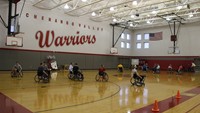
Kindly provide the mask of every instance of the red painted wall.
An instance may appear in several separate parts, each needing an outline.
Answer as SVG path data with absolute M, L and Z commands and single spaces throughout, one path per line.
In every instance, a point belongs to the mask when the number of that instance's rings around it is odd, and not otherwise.
M 161 66 L 161 70 L 167 70 L 169 64 L 171 64 L 174 70 L 175 69 L 176 71 L 176 68 L 177 70 L 179 65 L 183 65 L 183 68 L 184 66 L 187 70 L 190 65 L 191 67 L 191 64 L 193 60 L 147 60 L 144 62 L 148 63 L 148 65 L 151 69 L 154 65 L 155 64 L 159 64 Z
M 153 68 L 154 64 L 159 64 L 161 68 L 161 70 L 167 70 L 169 64 L 171 64 L 174 70 L 177 70 L 180 65 L 181 65 L 186 69 L 188 69 L 191 65 L 195 58 L 200 58 L 197 56 L 141 56 L 139 57 L 134 57 L 135 59 L 139 59 L 139 65 L 141 66 L 145 63 L 147 63 L 149 68 L 151 68 L 149 69 Z

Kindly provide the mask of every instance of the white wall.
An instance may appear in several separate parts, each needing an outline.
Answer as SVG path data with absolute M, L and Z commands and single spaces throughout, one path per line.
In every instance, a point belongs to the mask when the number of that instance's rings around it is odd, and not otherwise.
M 112 28 L 109 24 L 109 22 L 94 22 L 90 20 L 86 17 L 72 17 L 65 14 L 64 13 L 61 9 L 47 10 L 42 10 L 34 7 L 27 1 L 23 10 L 22 16 L 19 20 L 20 26 L 20 31 L 24 33 L 23 36 L 23 47 L 15 47 L 5 46 L 6 38 L 5 39 L 6 35 L 7 32 L 3 31 L 1 31 L 1 43 L 0 47 L 3 48 L 11 48 L 27 50 L 49 51 L 64 52 L 86 53 L 97 54 L 110 54 L 110 49 L 112 46 Z M 65 36 L 79 36 L 79 40 L 81 36 L 91 36 L 91 40 L 95 43 L 89 43 L 87 42 L 83 44 L 78 44 L 72 45 L 72 42 L 68 45 L 65 44 L 61 46 L 62 45 L 56 46 L 55 43 L 54 45 L 56 37 L 58 40 L 62 39 L 63 41 Z M 41 32 L 43 35 L 43 41 L 45 40 L 47 31 L 53 31 L 55 35 L 53 43 L 48 47 L 44 46 L 44 47 L 39 46 L 39 36 L 41 39 Z M 119 50 L 119 54 L 117 55 L 130 55 L 131 50 L 130 49 L 124 50 L 125 49 L 120 50 L 120 43 L 117 43 L 116 46 Z M 20 13 L 23 1 L 22 1 L 18 3 L 18 13 Z M 1 13 L 2 13 L 7 16 L 7 12 L 3 12 L 1 9 Z M 114 30 L 117 32 L 122 32 L 119 30 Z M 52 39 L 52 35 L 50 35 L 49 38 Z M 36 14 L 37 18 L 33 18 Z M 49 21 L 49 18 L 51 18 L 51 21 Z M 67 26 L 66 22 L 67 20 L 68 24 Z M 129 32 L 131 31 L 127 31 L 125 32 Z M 92 37 L 95 37 L 95 39 L 93 38 Z M 74 25 L 71 24 L 74 23 Z M 88 27 L 89 25 L 90 29 Z M 50 40 L 49 43 L 51 42 Z
M 200 43 L 199 45 L 200 39 L 200 22 L 195 22 L 197 23 L 187 24 L 181 25 L 179 30 L 178 37 L 177 46 L 178 46 L 180 50 L 180 54 L 168 54 L 169 47 L 173 47 L 173 43 L 170 39 L 171 33 L 169 27 L 169 26 L 160 27 L 154 28 L 143 29 L 139 30 L 135 30 L 134 34 L 133 47 L 134 45 L 133 50 L 132 52 L 133 56 L 200 56 L 200 50 L 199 52 L 200 47 Z M 159 31 L 163 32 L 163 40 L 157 41 L 149 41 L 150 45 L 150 48 L 148 49 L 139 49 L 141 50 L 136 49 L 136 34 L 140 34 L 141 33 L 143 37 L 144 35 L 144 33 L 152 33 L 161 32 Z M 177 28 L 176 29 L 177 31 Z

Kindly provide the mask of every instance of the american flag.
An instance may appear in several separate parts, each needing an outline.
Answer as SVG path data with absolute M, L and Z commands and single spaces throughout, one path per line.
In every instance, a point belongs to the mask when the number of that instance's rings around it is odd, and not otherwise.
M 149 40 L 152 41 L 157 41 L 162 40 L 162 32 L 158 32 L 156 33 L 149 33 Z

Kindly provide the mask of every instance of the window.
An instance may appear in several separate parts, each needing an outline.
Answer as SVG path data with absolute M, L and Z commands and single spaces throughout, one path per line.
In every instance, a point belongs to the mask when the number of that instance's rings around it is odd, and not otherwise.
M 121 48 L 130 49 L 131 48 L 131 44 L 130 39 L 131 41 L 131 35 L 126 33 L 122 33 L 120 37 L 122 39 L 120 45 L 121 43 L 120 47 L 121 45 Z
M 122 39 L 125 39 L 124 33 L 122 33 L 121 36 Z
M 149 40 L 149 34 L 144 34 L 144 38 L 145 40 Z
M 127 40 L 130 40 L 130 36 L 131 35 L 127 34 Z
M 144 48 L 149 48 L 149 43 L 147 42 L 144 43 Z
M 140 42 L 138 43 L 137 44 L 137 49 L 141 49 L 142 45 Z
M 126 48 L 130 48 L 130 43 L 126 43 Z
M 142 35 L 141 34 L 137 34 L 137 39 L 138 41 L 142 39 Z
M 125 43 L 123 42 L 121 42 L 121 48 L 125 48 Z

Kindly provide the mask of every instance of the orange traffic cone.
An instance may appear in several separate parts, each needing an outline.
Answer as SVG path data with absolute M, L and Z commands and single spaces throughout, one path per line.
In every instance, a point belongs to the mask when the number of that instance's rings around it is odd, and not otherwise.
M 153 112 L 159 112 L 158 104 L 157 100 L 155 100 L 154 107 L 152 109 Z
M 179 89 L 176 96 L 176 99 L 180 99 L 181 98 Z

